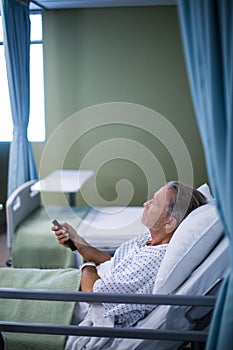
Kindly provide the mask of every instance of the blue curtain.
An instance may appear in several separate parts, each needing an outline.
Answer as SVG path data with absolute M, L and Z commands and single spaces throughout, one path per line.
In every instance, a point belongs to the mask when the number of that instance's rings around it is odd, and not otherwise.
M 27 130 L 29 118 L 30 102 L 30 79 L 29 75 L 30 69 L 30 30 L 29 1 L 20 2 L 16 0 L 2 0 L 2 14 L 4 37 L 4 45 L 6 61 L 12 115 L 13 123 L 13 140 L 10 146 L 8 182 L 8 196 L 20 185 L 25 182 L 32 179 L 37 179 L 37 173 L 31 146 L 27 138 Z
M 233 124 L 233 0 L 178 0 L 178 9 L 187 69 L 196 116 L 204 148 L 209 177 L 212 189 L 216 198 L 218 208 L 226 233 L 230 240 L 230 272 L 221 290 L 217 303 L 206 349 L 228 350 L 232 348 L 233 340 L 233 244 Z

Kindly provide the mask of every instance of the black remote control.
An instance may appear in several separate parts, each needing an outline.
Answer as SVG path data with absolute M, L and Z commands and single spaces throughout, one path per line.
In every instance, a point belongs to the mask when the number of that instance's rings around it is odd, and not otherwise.
M 69 238 L 66 242 L 69 246 L 69 248 L 73 251 L 77 250 L 77 249 L 72 240 Z M 52 221 L 53 224 L 59 228 L 57 229 L 63 229 L 63 228 L 59 222 L 55 219 L 55 220 Z

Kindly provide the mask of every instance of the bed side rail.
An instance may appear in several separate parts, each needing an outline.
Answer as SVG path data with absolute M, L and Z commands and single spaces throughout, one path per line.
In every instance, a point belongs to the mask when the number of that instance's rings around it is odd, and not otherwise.
M 5 332 L 47 334 L 60 335 L 93 336 L 113 338 L 124 338 L 162 340 L 180 341 L 184 342 L 205 343 L 208 336 L 208 331 L 192 330 L 185 330 L 181 331 L 173 330 L 161 330 L 137 328 L 123 328 L 75 326 L 67 326 L 52 324 L 24 323 L 20 322 L 12 322 L 0 321 L 0 331 Z M 137 304 L 170 305 L 198 306 L 215 308 L 216 296 L 170 295 L 122 294 L 93 293 L 35 290 L 29 290 L 9 288 L 0 288 L 0 298 L 11 299 L 49 300 L 52 301 L 66 301 L 105 302 Z
M 32 180 L 23 184 L 19 187 L 11 194 L 7 200 L 6 205 L 7 229 L 7 244 L 8 248 L 11 248 L 11 244 L 14 232 L 17 226 L 24 220 L 34 211 L 40 206 L 40 191 L 31 191 L 31 187 L 37 180 Z

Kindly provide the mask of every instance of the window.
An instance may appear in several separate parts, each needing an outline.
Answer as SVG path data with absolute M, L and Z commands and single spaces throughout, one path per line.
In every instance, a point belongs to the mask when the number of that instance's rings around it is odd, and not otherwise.
M 42 18 L 41 14 L 30 14 L 31 26 L 31 34 L 30 57 L 30 115 L 28 129 L 28 139 L 32 142 L 41 142 L 45 140 L 45 126 L 44 103 L 44 85 L 43 62 L 43 52 L 42 29 Z M 6 68 L 4 52 L 2 23 L 0 26 L 0 99 L 0 142 L 8 142 L 12 140 L 13 134 L 13 128 L 11 114 L 10 102 L 8 88 Z

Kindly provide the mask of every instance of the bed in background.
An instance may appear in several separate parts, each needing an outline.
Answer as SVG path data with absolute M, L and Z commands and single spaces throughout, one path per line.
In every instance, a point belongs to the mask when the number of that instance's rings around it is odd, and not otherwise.
M 43 206 L 41 203 L 40 192 L 36 190 L 32 190 L 32 186 L 36 182 L 33 180 L 25 183 L 12 193 L 8 199 L 6 204 L 7 222 L 7 244 L 11 251 L 13 267 L 20 268 L 61 268 L 76 267 L 79 263 L 79 257 L 69 250 L 58 245 L 55 237 L 50 230 L 52 220 L 56 218 L 60 222 L 66 221 L 76 228 L 83 237 L 91 244 L 99 248 L 112 252 L 122 243 L 136 235 L 145 231 L 145 227 L 141 223 L 141 217 L 142 207 L 97 207 L 93 208 L 85 207 L 55 206 Z
M 52 225 L 51 220 L 55 218 L 65 219 L 73 225 L 77 227 L 82 219 L 87 213 L 90 208 L 80 207 L 76 207 L 71 211 L 69 207 L 61 206 L 49 206 L 45 207 L 41 205 L 40 192 L 31 190 L 31 187 L 36 181 L 29 181 L 24 184 L 14 191 L 8 199 L 6 204 L 7 224 L 7 245 L 11 250 L 13 267 L 22 268 L 63 268 L 76 267 L 76 262 L 75 255 L 69 249 L 65 249 L 57 244 L 56 238 L 52 233 L 50 229 Z

